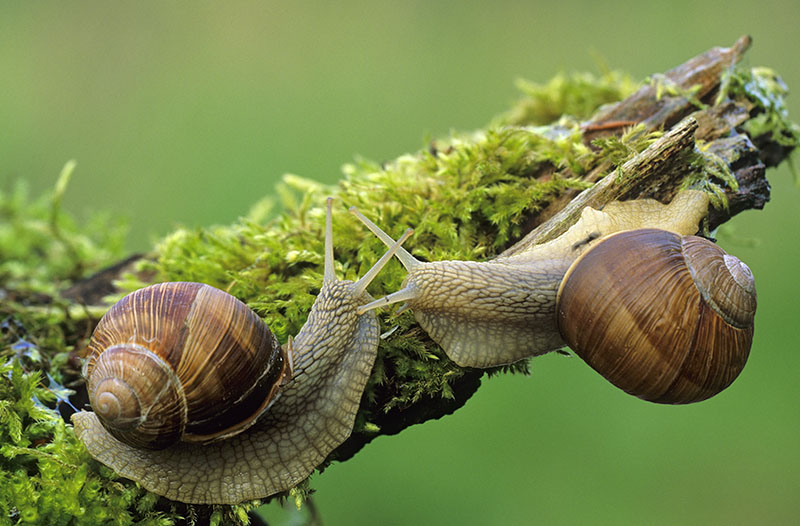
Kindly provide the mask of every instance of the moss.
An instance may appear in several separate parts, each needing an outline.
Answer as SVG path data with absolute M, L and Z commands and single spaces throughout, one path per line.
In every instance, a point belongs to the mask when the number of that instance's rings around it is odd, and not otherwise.
M 117 524 L 166 525 L 174 523 L 166 513 L 154 510 L 156 499 L 135 485 L 124 485 L 116 482 L 114 473 L 91 460 L 85 449 L 59 415 L 45 405 L 54 402 L 56 395 L 42 385 L 42 376 L 38 371 L 24 372 L 19 360 L 13 360 L 0 367 L 0 481 L 0 524 L 19 524 L 78 525 Z
M 125 223 L 118 220 L 112 220 L 110 214 L 102 212 L 94 215 L 83 225 L 77 224 L 72 216 L 62 211 L 60 202 L 75 168 L 75 163 L 71 161 L 65 165 L 52 192 L 32 201 L 23 182 L 17 182 L 9 192 L 0 191 L 0 282 L 5 290 L 13 290 L 17 295 L 30 294 L 46 294 L 51 296 L 77 279 L 122 257 L 124 240 L 127 229 Z
M 8 193 L 0 193 L 0 351 L 0 469 L 0 524 L 75 525 L 119 524 L 168 525 L 179 519 L 179 513 L 155 508 L 160 498 L 132 484 L 122 484 L 113 472 L 91 459 L 59 412 L 72 392 L 62 385 L 76 379 L 78 365 L 72 353 L 75 344 L 84 339 L 91 329 L 90 310 L 73 305 L 58 296 L 58 292 L 83 276 L 119 259 L 123 253 L 124 225 L 106 215 L 93 216 L 82 226 L 61 209 L 60 202 L 74 169 L 74 163 L 67 163 L 52 192 L 37 199 L 30 199 L 23 184 L 18 183 Z
M 648 132 L 647 133 L 643 124 L 629 127 L 622 135 L 618 136 L 612 135 L 595 139 L 591 142 L 595 147 L 599 149 L 598 157 L 603 159 L 615 166 L 620 166 L 628 159 L 645 149 L 656 140 L 664 134 L 660 131 Z
M 656 99 L 659 100 L 665 96 L 683 98 L 689 102 L 698 109 L 703 109 L 707 107 L 698 97 L 700 89 L 700 85 L 693 85 L 687 89 L 677 85 L 673 82 L 665 74 L 654 74 L 648 80 L 649 84 L 655 88 Z
M 738 182 L 731 170 L 729 162 L 719 156 L 710 148 L 711 144 L 697 141 L 690 164 L 694 168 L 694 172 L 685 179 L 682 187 L 703 190 L 709 194 L 711 206 L 717 209 L 728 208 L 728 202 L 725 192 L 726 187 L 734 191 L 738 190 Z
M 622 100 L 631 94 L 639 87 L 639 83 L 627 75 L 604 67 L 600 75 L 589 73 L 560 73 L 544 84 L 523 80 L 517 81 L 517 86 L 524 95 L 507 113 L 494 120 L 494 125 L 546 125 L 558 120 L 565 114 L 580 119 L 586 119 L 602 105 Z
M 752 104 L 751 117 L 743 124 L 743 129 L 747 134 L 755 139 L 766 137 L 772 142 L 788 148 L 795 148 L 800 142 L 800 127 L 789 119 L 786 97 L 789 93 L 788 88 L 779 75 L 769 68 L 761 67 L 754 68 L 736 68 L 726 73 L 723 79 L 722 86 L 717 100 L 721 102 L 725 97 L 732 98 L 745 97 Z

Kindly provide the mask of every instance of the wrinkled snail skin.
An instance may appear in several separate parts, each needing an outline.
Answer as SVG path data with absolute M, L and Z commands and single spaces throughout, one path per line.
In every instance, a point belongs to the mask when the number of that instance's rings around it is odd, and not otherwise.
M 74 429 L 92 456 L 125 477 L 135 480 L 148 490 L 171 499 L 188 503 L 231 504 L 271 495 L 289 489 L 306 478 L 330 453 L 350 435 L 363 392 L 377 353 L 379 328 L 374 312 L 358 313 L 358 306 L 372 299 L 365 291 L 368 284 L 392 256 L 402 240 L 357 282 L 338 280 L 334 273 L 329 200 L 325 241 L 325 270 L 323 284 L 305 324 L 295 339 L 286 344 L 287 359 L 291 366 L 291 378 L 280 378 L 281 390 L 267 410 L 240 432 L 209 443 L 178 441 L 163 449 L 148 449 L 120 441 L 103 426 L 96 412 L 78 412 L 73 417 Z M 158 307 L 148 306 L 142 316 L 171 316 L 174 312 L 162 312 Z M 166 338 L 159 333 L 146 335 L 145 339 Z M 220 410 L 231 402 L 227 400 L 215 402 Z M 224 332 L 221 327 L 207 327 L 209 332 Z M 228 367 L 226 360 L 215 364 L 220 367 Z M 87 366 L 87 373 L 91 375 L 93 366 Z
M 679 239 L 697 232 L 699 223 L 707 213 L 708 198 L 702 191 L 680 191 L 668 206 L 651 199 L 609 203 L 601 211 L 586 207 L 578 221 L 564 234 L 550 242 L 532 246 L 515 246 L 510 255 L 485 262 L 452 261 L 420 262 L 402 248 L 397 256 L 409 272 L 401 290 L 361 307 L 363 311 L 403 300 L 419 323 L 457 365 L 482 368 L 506 364 L 562 348 L 567 343 L 596 370 L 627 391 L 648 400 L 669 403 L 687 403 L 707 398 L 727 386 L 739 374 L 749 352 L 755 303 L 755 291 L 749 268 L 732 256 L 726 255 L 712 243 L 702 240 L 700 252 L 711 250 L 718 255 L 712 271 L 703 271 L 704 263 L 680 269 L 691 283 L 692 272 L 710 279 L 707 290 L 692 287 L 693 308 L 678 314 L 681 323 L 674 326 L 675 335 L 664 333 L 661 348 L 637 356 L 637 364 L 613 364 L 609 372 L 596 356 L 603 356 L 602 344 L 591 341 L 578 344 L 564 328 L 568 324 L 580 335 L 589 320 L 599 320 L 612 303 L 606 291 L 595 292 L 585 285 L 604 281 L 601 268 L 596 262 L 581 265 L 587 303 L 580 315 L 557 313 L 559 288 L 575 262 L 588 257 L 612 233 L 650 228 L 665 232 Z M 603 256 L 619 263 L 619 275 L 607 278 L 624 284 L 624 290 L 635 292 L 640 283 L 627 283 L 634 272 L 627 271 L 627 262 L 647 258 L 634 251 L 625 255 L 614 249 Z M 739 319 L 733 327 L 709 307 L 708 295 L 741 305 L 724 307 L 739 312 Z M 383 243 L 390 244 L 394 241 L 361 214 L 354 212 Z M 695 338 L 688 344 L 689 354 L 669 355 L 686 333 Z M 624 331 L 638 324 L 629 320 L 613 329 L 621 334 L 624 349 L 632 346 Z M 673 297 L 668 284 L 656 279 L 654 297 Z M 677 311 L 689 301 L 685 295 L 672 300 Z M 636 314 L 662 314 L 651 304 Z M 646 325 L 645 333 L 662 331 L 663 324 Z M 651 268 L 636 272 L 639 282 L 650 278 L 642 273 Z M 597 334 L 609 330 L 597 323 Z M 640 378 L 639 367 L 649 372 Z M 675 362 L 686 363 L 682 371 Z M 722 272 L 726 265 L 734 270 Z M 650 386 L 656 376 L 660 382 Z

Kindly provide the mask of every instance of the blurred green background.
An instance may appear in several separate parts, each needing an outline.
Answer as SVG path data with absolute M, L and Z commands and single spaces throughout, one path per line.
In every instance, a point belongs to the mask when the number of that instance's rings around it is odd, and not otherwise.
M 516 99 L 515 78 L 545 81 L 561 70 L 596 70 L 596 55 L 639 78 L 670 68 L 714 45 L 730 45 L 744 33 L 755 38 L 746 63 L 774 67 L 795 91 L 800 90 L 799 44 L 800 8 L 797 1 L 659 2 L 494 2 L 183 3 L 7 2 L 0 7 L 0 187 L 6 189 L 15 178 L 26 179 L 35 194 L 50 188 L 66 159 L 78 159 L 78 168 L 63 205 L 81 217 L 100 209 L 130 218 L 130 250 L 143 250 L 176 225 L 228 224 L 273 188 L 287 171 L 332 184 L 339 178 L 339 166 L 358 154 L 380 161 L 423 147 L 427 138 L 480 127 Z M 691 407 L 660 407 L 619 393 L 578 360 L 549 355 L 534 361 L 532 377 L 493 377 L 456 415 L 378 439 L 347 464 L 335 464 L 313 480 L 316 504 L 325 524 L 651 524 L 796 524 L 800 515 L 800 355 L 798 351 L 798 190 L 786 165 L 769 173 L 775 194 L 764 211 L 742 213 L 718 234 L 724 247 L 749 263 L 757 278 L 759 298 L 756 338 L 748 367 L 728 392 Z M 800 121 L 800 96 L 789 101 L 793 117 Z M 292 521 L 271 504 L 266 516 Z

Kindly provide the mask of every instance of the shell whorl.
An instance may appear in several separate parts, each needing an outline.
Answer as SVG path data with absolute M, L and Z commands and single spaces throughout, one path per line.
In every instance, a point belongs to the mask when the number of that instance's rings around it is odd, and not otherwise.
M 185 431 L 187 419 L 187 406 L 181 383 L 170 366 L 155 353 L 144 347 L 134 344 L 112 345 L 98 355 L 87 381 L 91 404 L 100 419 L 115 437 L 132 445 L 157 449 L 163 448 L 179 440 Z
M 721 248 L 699 237 L 687 236 L 683 241 L 682 250 L 689 269 L 699 290 L 710 307 L 728 323 L 739 328 L 746 328 L 752 326 L 756 308 L 756 294 L 753 274 L 747 265 L 734 256 L 725 253 Z
M 113 378 L 107 378 L 98 385 L 95 391 L 95 399 L 94 410 L 103 421 L 109 426 L 116 429 L 125 430 L 137 427 L 142 417 L 141 405 L 137 394 L 126 382 Z

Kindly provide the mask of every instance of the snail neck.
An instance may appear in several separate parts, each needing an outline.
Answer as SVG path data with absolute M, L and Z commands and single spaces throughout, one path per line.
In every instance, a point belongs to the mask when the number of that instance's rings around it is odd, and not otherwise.
M 357 312 L 357 306 L 365 300 L 369 301 L 369 295 L 362 291 L 357 297 L 353 294 L 356 284 L 350 281 L 333 281 L 324 283 L 314 303 L 306 321 L 293 342 L 293 357 L 295 370 L 299 372 L 335 356 L 355 341 L 364 339 L 357 334 L 361 328 L 361 317 Z
M 406 300 L 418 322 L 458 365 L 483 368 L 511 363 L 530 356 L 547 353 L 563 346 L 555 322 L 556 294 L 558 286 L 569 265 L 567 260 L 546 258 L 522 263 L 513 260 L 498 262 L 447 261 L 422 264 L 410 273 L 408 279 L 415 289 L 416 297 Z
M 363 389 L 371 373 L 377 355 L 379 336 L 379 325 L 374 312 L 357 315 L 357 306 L 371 298 L 365 293 L 352 297 L 356 284 L 348 280 L 324 283 L 306 322 L 291 345 L 293 376 L 267 415 L 270 420 L 278 422 L 292 422 L 301 428 L 309 427 L 309 436 L 317 436 L 320 430 L 326 431 L 320 440 L 343 440 L 350 434 Z M 319 446 L 316 442 L 308 446 L 312 448 Z

